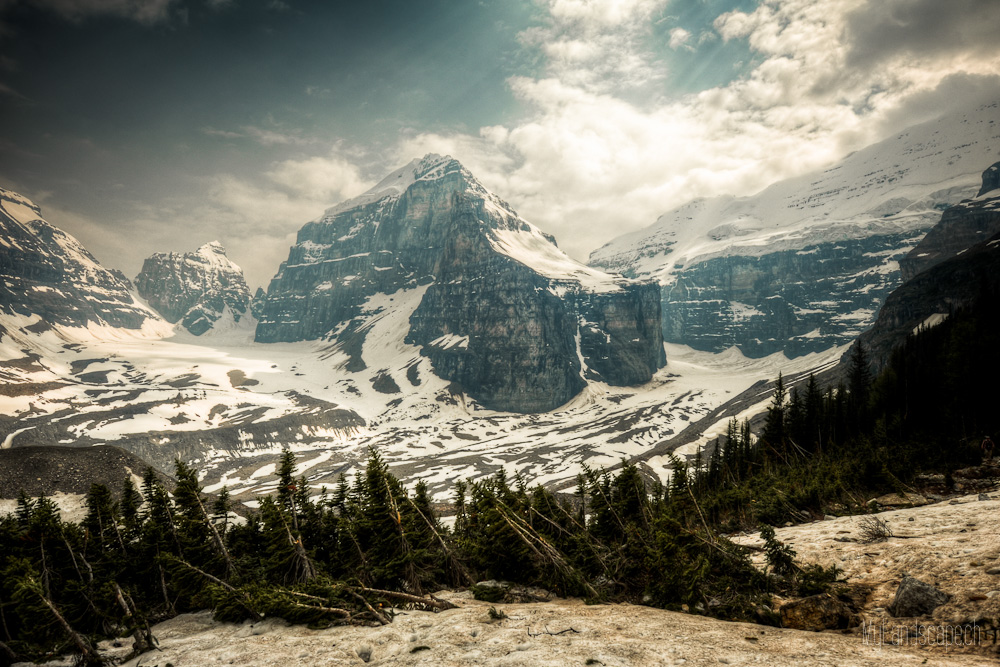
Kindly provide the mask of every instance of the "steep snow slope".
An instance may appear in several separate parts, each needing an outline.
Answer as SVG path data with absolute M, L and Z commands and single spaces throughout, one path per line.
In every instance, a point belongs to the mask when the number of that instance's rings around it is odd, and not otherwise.
M 633 277 L 657 279 L 662 286 L 664 339 L 718 352 L 734 345 L 755 357 L 782 350 L 793 356 L 845 344 L 870 325 L 885 296 L 901 282 L 899 261 L 939 219 L 941 210 L 977 193 L 981 172 L 1000 157 L 1000 102 L 976 107 L 907 129 L 892 138 L 852 154 L 830 169 L 775 184 L 753 197 L 698 199 L 663 215 L 651 228 L 616 239 L 591 255 L 591 265 Z
M 41 216 L 41 209 L 24 196 L 0 188 L 0 315 L 39 316 L 38 330 L 54 325 L 120 329 L 137 331 L 162 324 L 158 316 L 138 302 L 129 291 L 131 286 L 120 272 L 107 270 L 73 237 L 47 223 Z
M 854 153 L 828 169 L 774 184 L 756 195 L 745 197 L 723 196 L 692 201 L 662 215 L 650 228 L 619 237 L 591 254 L 590 264 L 634 276 L 650 276 L 668 285 L 684 267 L 722 255 L 758 256 L 787 248 L 798 249 L 826 241 L 860 238 L 891 232 L 926 229 L 937 221 L 943 208 L 975 194 L 981 183 L 981 172 L 1000 156 L 1000 101 L 918 125 L 881 142 Z

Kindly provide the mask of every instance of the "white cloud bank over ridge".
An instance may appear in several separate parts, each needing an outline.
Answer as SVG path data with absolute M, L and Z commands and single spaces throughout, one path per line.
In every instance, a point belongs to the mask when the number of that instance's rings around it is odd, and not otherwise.
M 1000 26 L 1000 4 L 991 0 L 961 0 L 955 4 L 926 0 L 863 1 L 859 0 L 764 0 L 753 12 L 726 12 L 713 23 L 722 40 L 746 40 L 756 63 L 748 75 L 729 84 L 672 101 L 641 105 L 630 100 L 628 88 L 653 86 L 662 74 L 663 62 L 643 47 L 653 20 L 667 3 L 654 1 L 547 0 L 550 24 L 525 36 L 525 43 L 541 45 L 549 66 L 541 77 L 512 77 L 509 87 L 532 111 L 529 117 L 511 126 L 482 128 L 478 134 L 419 134 L 400 143 L 397 162 L 428 151 L 452 153 L 526 217 L 556 235 L 566 250 L 579 258 L 619 234 L 648 226 L 663 212 L 692 198 L 720 194 L 751 194 L 778 180 L 819 168 L 902 127 L 928 119 L 971 97 L 1000 97 L 1000 46 L 994 38 Z M 927 33 L 935 23 L 952 39 L 935 40 L 925 54 L 919 40 L 907 39 L 909 27 Z M 691 43 L 671 31 L 670 47 Z

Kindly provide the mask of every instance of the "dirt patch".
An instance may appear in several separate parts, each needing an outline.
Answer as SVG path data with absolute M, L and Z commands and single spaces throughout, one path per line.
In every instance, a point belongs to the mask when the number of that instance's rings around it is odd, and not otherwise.
M 248 378 L 242 370 L 235 369 L 227 372 L 227 375 L 233 388 L 248 386 L 255 386 L 259 384 L 258 380 L 252 378 Z
M 66 386 L 66 383 L 51 381 L 53 382 L 29 383 L 10 384 L 4 383 L 0 383 L 0 395 L 12 397 L 19 396 L 40 394 Z

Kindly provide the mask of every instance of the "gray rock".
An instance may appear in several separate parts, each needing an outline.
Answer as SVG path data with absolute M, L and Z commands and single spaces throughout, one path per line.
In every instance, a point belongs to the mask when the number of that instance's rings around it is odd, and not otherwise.
M 990 500 L 990 498 L 988 494 L 984 493 L 980 493 L 978 496 L 978 500 L 981 501 L 985 501 Z
M 939 606 L 948 601 L 949 595 L 928 584 L 905 574 L 895 594 L 893 602 L 888 606 L 889 613 L 895 617 L 913 617 L 927 615 L 931 613 Z
M 663 291 L 663 334 L 667 341 L 689 345 L 697 349 L 718 352 L 735 345 L 746 355 L 756 358 L 784 350 L 789 356 L 797 356 L 843 344 L 855 338 L 868 323 L 844 316 L 862 311 L 876 312 L 890 291 L 900 284 L 901 278 L 895 267 L 883 267 L 887 257 L 899 259 L 924 234 L 920 231 L 809 245 L 801 249 L 774 252 L 759 256 L 730 256 L 713 258 L 687 266 L 678 275 L 676 283 Z
M 922 326 L 929 326 L 946 318 L 947 314 L 970 303 L 980 291 L 1000 288 L 1000 249 L 993 241 L 1000 236 L 1000 195 L 949 208 L 945 211 L 939 224 L 932 229 L 922 243 L 936 244 L 914 248 L 927 255 L 914 260 L 906 274 L 913 276 L 887 297 L 872 328 L 865 332 L 859 339 L 868 351 L 874 370 L 880 369 L 888 360 L 893 349 Z M 956 485 L 960 488 L 959 478 L 980 479 L 978 470 L 967 469 L 955 471 Z M 978 285 L 977 289 L 970 290 L 968 285 Z
M 912 250 L 900 260 L 900 267 L 904 281 L 908 280 L 923 271 L 944 261 L 1000 232 L 1000 211 L 995 204 L 1000 192 L 994 192 L 994 197 L 965 201 L 945 209 L 940 220 Z M 980 196 L 995 190 L 999 162 L 983 172 Z
M 1000 188 L 1000 161 L 992 165 L 983 172 L 982 177 L 982 186 L 976 197 L 983 195 L 996 189 Z
M 995 575 L 1000 575 L 1000 567 L 992 567 L 985 570 L 986 574 Z

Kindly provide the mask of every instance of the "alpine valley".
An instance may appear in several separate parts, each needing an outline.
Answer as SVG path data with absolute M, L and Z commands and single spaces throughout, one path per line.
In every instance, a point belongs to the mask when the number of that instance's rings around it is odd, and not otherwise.
M 227 487 L 234 498 L 254 507 L 257 495 L 275 491 L 277 459 L 285 448 L 296 453 L 297 469 L 316 489 L 358 469 L 374 448 L 405 484 L 423 479 L 437 502 L 449 500 L 454 481 L 487 477 L 501 468 L 557 489 L 573 484 L 579 472 L 635 460 L 650 478 L 669 479 L 669 451 L 691 455 L 725 429 L 729 417 L 759 414 L 771 397 L 762 382 L 782 373 L 795 378 L 836 367 L 849 344 L 872 325 L 889 295 L 907 280 L 909 286 L 889 299 L 893 315 L 868 334 L 883 355 L 915 328 L 941 322 L 968 278 L 963 253 L 976 262 L 993 261 L 989 239 L 998 232 L 996 165 L 1000 152 L 1000 103 L 974 107 L 903 131 L 820 172 L 778 183 L 751 197 L 696 200 L 665 214 L 649 229 L 617 239 L 592 254 L 589 267 L 565 255 L 550 236 L 525 220 L 455 159 L 429 154 L 395 170 L 364 195 L 339 203 L 303 227 L 268 287 L 252 296 L 241 270 L 217 241 L 187 253 L 154 253 L 133 281 L 102 265 L 73 238 L 44 221 L 41 209 L 21 194 L 0 190 L 0 439 L 2 447 L 115 445 L 169 473 L 177 458 L 197 465 L 209 492 Z M 936 295 L 918 287 L 934 270 Z

